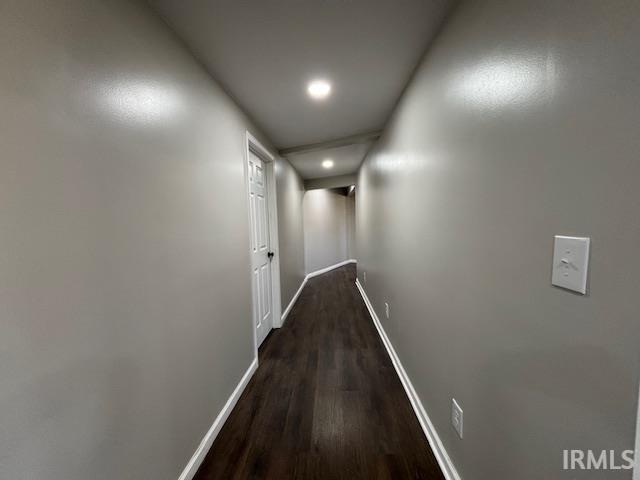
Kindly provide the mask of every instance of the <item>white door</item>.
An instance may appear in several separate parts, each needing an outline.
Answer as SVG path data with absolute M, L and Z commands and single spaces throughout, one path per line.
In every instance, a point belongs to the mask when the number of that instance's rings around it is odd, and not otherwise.
M 249 150 L 248 170 L 251 235 L 251 261 L 252 277 L 253 311 L 258 347 L 261 344 L 271 329 L 273 316 L 271 274 L 271 257 L 269 245 L 269 215 L 268 208 L 266 174 L 264 162 Z

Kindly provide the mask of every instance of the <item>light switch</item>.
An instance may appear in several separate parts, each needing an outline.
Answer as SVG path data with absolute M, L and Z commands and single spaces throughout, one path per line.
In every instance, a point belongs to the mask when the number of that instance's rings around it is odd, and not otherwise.
M 589 256 L 590 238 L 584 237 L 555 236 L 554 249 L 552 279 L 552 284 L 561 287 L 581 293 L 586 294 L 587 277 Z

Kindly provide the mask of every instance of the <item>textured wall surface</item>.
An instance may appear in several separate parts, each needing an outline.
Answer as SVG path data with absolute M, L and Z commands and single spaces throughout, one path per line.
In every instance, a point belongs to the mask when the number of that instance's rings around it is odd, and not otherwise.
M 640 2 L 634 1 L 489 0 L 464 2 L 451 17 L 415 74 L 380 141 L 364 162 L 358 180 L 357 219 L 358 274 L 380 318 L 387 300 L 393 314 L 382 322 L 446 448 L 465 480 L 525 479 L 630 479 L 630 471 L 562 472 L 562 449 L 624 450 L 633 448 L 639 370 L 640 304 L 638 288 L 640 225 L 640 160 L 640 55 Z M 582 296 L 550 286 L 553 238 L 556 234 L 591 236 L 592 240 L 589 295 Z M 450 423 L 451 398 L 455 396 L 464 410 L 465 440 L 458 439 Z
M 253 359 L 248 226 L 244 174 L 245 129 L 257 133 L 233 103 L 188 54 L 165 25 L 145 5 L 124 0 L 8 1 L 0 6 L 0 294 L 0 478 L 46 480 L 176 480 Z
M 276 166 L 279 240 L 280 269 L 281 295 L 282 310 L 285 310 L 300 286 L 305 277 L 304 256 L 303 209 L 304 186 L 301 177 L 286 159 L 278 159 Z
M 304 218 L 304 238 L 305 264 L 306 274 L 329 266 L 334 265 L 347 259 L 346 197 L 331 190 L 323 189 L 307 191 L 304 196 L 303 204 Z
M 356 248 L 356 239 L 355 232 L 356 222 L 355 218 L 356 206 L 356 198 L 354 194 L 346 198 L 346 225 L 347 247 L 347 257 L 350 259 L 357 259 Z

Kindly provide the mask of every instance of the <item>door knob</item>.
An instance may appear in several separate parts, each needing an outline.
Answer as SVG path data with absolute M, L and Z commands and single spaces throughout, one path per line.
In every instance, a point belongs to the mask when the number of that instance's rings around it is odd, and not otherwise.
M 267 254 L 268 258 L 271 259 L 274 257 L 275 253 L 270 251 Z

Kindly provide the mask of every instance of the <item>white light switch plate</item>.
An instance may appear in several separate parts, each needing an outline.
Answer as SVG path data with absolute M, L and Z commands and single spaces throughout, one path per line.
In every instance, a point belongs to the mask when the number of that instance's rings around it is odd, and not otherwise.
M 590 242 L 590 238 L 584 237 L 555 236 L 554 249 L 552 279 L 552 284 L 561 287 L 581 293 L 586 294 Z

